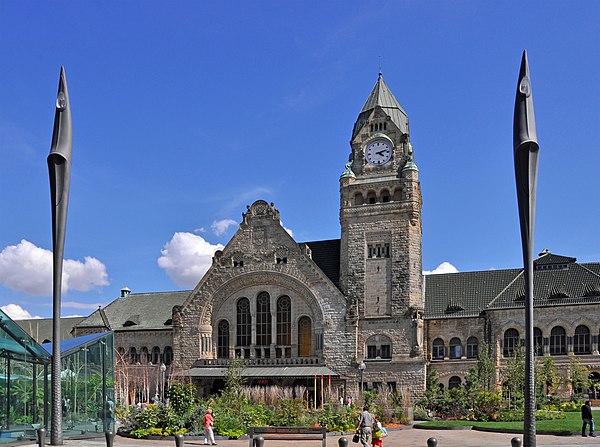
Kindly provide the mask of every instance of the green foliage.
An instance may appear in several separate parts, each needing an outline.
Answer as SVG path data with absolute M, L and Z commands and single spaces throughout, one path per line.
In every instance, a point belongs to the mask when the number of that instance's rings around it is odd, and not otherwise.
M 517 343 L 514 348 L 504 367 L 501 372 L 503 383 L 503 393 L 506 393 L 506 396 L 509 402 L 509 406 L 516 408 L 522 407 L 524 397 L 525 367 L 525 355 L 519 343 Z
M 305 406 L 305 402 L 301 399 L 287 399 L 280 402 L 279 406 L 275 410 L 272 422 L 276 426 L 292 426 L 299 425 L 299 422 L 306 413 Z
M 547 403 L 542 406 L 543 410 L 549 411 L 572 412 L 579 412 L 584 402 L 577 400 L 562 402 L 559 401 Z
M 148 437 L 150 433 L 149 429 L 138 428 L 133 430 L 129 433 L 132 437 L 137 438 L 144 438 Z
M 545 357 L 542 359 L 537 359 L 535 367 L 535 383 L 536 395 L 539 401 L 543 402 L 548 399 L 549 396 L 555 392 L 556 387 L 560 382 L 560 376 L 557 370 L 554 358 L 552 357 Z
M 136 427 L 143 429 L 148 429 L 157 426 L 158 422 L 158 409 L 156 405 L 148 405 L 147 409 L 139 411 L 138 413 L 134 415 Z
M 588 368 L 582 364 L 578 357 L 571 353 L 569 357 L 570 366 L 569 364 L 570 373 L 569 382 L 572 386 L 573 394 L 580 394 L 591 386 L 591 379 L 589 378 L 590 372 Z
M 478 393 L 473 402 L 473 415 L 476 420 L 485 421 L 493 421 L 498 419 L 501 407 L 502 407 L 502 398 L 497 392 L 482 391 Z
M 507 410 L 509 409 L 501 411 L 499 417 L 496 421 L 501 422 L 524 421 L 524 410 L 521 409 L 517 410 Z M 561 420 L 566 418 L 565 414 L 561 412 L 541 410 L 537 410 L 535 414 L 536 421 L 549 420 Z
M 332 404 L 325 404 L 321 410 L 316 414 L 318 424 L 322 427 L 324 427 L 331 432 L 344 432 L 354 430 L 357 424 L 357 412 L 349 409 L 345 406 L 334 412 L 334 408 Z
M 237 439 L 241 436 L 247 432 L 247 428 L 242 428 L 241 421 L 237 418 L 233 416 L 222 416 L 215 422 L 215 430 L 221 435 L 229 437 L 231 439 Z

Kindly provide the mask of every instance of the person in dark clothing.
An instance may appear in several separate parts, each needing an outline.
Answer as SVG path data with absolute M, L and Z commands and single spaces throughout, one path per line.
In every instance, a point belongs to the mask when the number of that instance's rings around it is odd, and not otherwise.
M 589 427 L 590 425 L 589 432 L 589 436 L 594 437 L 596 436 L 594 432 L 594 425 L 593 416 L 590 404 L 590 401 L 586 401 L 584 405 L 582 405 L 581 410 L 582 422 L 583 420 L 582 429 L 582 437 L 586 437 L 586 428 L 589 423 Z

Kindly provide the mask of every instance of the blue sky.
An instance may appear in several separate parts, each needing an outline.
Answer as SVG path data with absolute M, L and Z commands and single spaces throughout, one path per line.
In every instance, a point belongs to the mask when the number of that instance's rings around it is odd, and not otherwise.
M 116 298 L 124 285 L 137 292 L 191 289 L 210 263 L 211 252 L 233 235 L 247 205 L 260 198 L 274 203 L 297 242 L 339 238 L 339 178 L 349 154 L 352 126 L 381 69 L 385 80 L 410 117 L 411 135 L 423 190 L 423 268 L 431 272 L 446 261 L 460 271 L 518 267 L 522 264 L 512 157 L 512 115 L 521 51 L 528 49 L 540 151 L 535 249 L 577 257 L 580 262 L 600 261 L 599 237 L 600 145 L 600 46 L 598 2 L 366 1 L 346 1 L 100 2 L 0 2 L 0 88 L 0 189 L 2 208 L 0 223 L 0 306 L 16 317 L 51 315 L 51 234 L 49 184 L 46 160 L 50 146 L 59 69 L 66 68 L 74 125 L 73 159 L 62 315 L 84 315 Z

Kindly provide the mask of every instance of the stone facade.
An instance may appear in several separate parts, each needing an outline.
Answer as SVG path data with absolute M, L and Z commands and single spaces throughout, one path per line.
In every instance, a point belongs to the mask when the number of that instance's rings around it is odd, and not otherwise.
M 415 398 L 425 390 L 427 369 L 437 370 L 445 387 L 462 382 L 484 344 L 490 347 L 499 372 L 505 360 L 507 334 L 523 339 L 522 270 L 459 273 L 425 278 L 422 274 L 422 198 L 415 156 L 410 140 L 408 117 L 380 76 L 359 115 L 352 132 L 349 160 L 340 178 L 340 218 L 341 236 L 339 240 L 297 243 L 281 225 L 279 212 L 273 204 L 260 200 L 248 206 L 238 230 L 223 250 L 215 252 L 212 265 L 192 291 L 162 294 L 139 294 L 138 302 L 151 303 L 136 316 L 153 320 L 138 324 L 125 318 L 131 296 L 124 296 L 84 320 L 77 328 L 80 334 L 109 329 L 115 330 L 115 347 L 125 353 L 158 346 L 163 354 L 172 347 L 173 365 L 170 370 L 192 377 L 206 394 L 221 386 L 228 363 L 239 357 L 257 384 L 307 385 L 311 396 L 319 374 L 335 391 L 332 401 L 344 395 L 358 395 L 361 380 L 369 390 L 383 384 L 409 389 Z M 555 355 L 560 367 L 568 366 L 568 352 L 573 352 L 600 377 L 599 333 L 600 325 L 600 264 L 577 265 L 574 259 L 543 253 L 537 261 L 535 326 L 541 331 L 541 356 Z M 556 354 L 554 345 L 561 340 L 556 328 L 564 328 L 564 352 Z

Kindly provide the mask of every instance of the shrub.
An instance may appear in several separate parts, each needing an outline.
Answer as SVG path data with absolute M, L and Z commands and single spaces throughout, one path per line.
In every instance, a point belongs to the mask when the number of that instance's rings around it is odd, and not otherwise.
M 502 406 L 502 398 L 498 393 L 486 391 L 480 391 L 475 397 L 473 404 L 473 414 L 476 420 L 485 421 L 496 421 L 500 416 L 500 410 Z
M 139 438 L 144 438 L 148 437 L 149 433 L 149 430 L 147 429 L 143 429 L 139 428 L 131 431 L 130 434 L 132 437 Z

